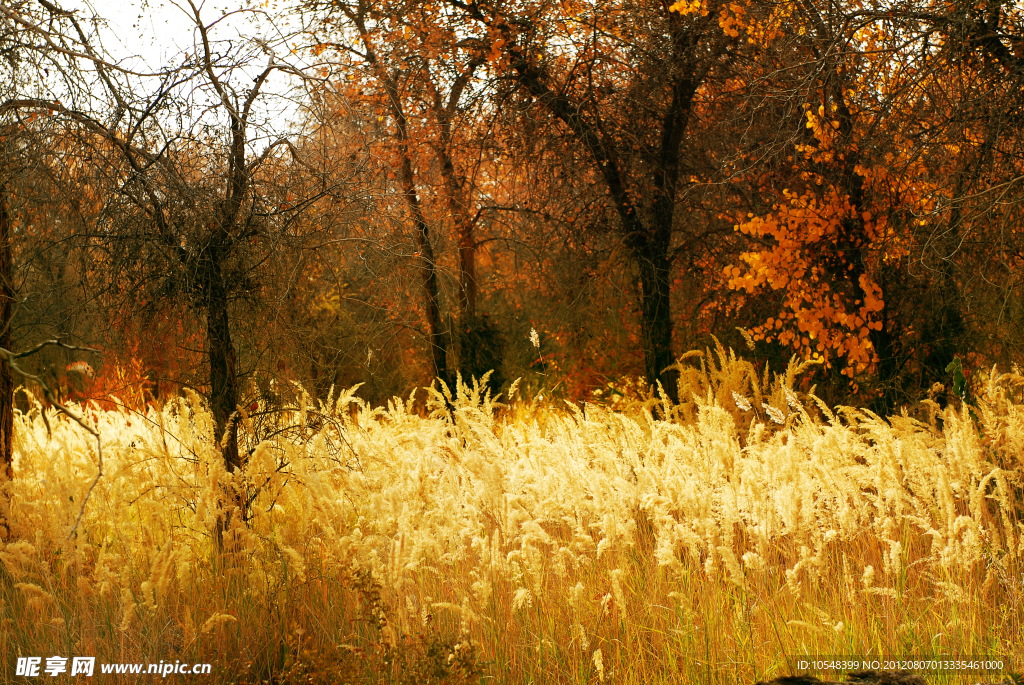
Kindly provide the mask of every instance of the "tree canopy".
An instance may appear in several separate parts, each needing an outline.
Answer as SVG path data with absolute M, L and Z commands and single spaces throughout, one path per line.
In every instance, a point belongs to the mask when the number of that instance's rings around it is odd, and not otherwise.
M 3 0 L 0 46 L 6 57 L 2 103 L 5 240 L 11 253 L 7 347 L 54 336 L 106 350 L 91 379 L 66 370 L 74 355 L 58 347 L 36 360 L 72 396 L 94 396 L 133 382 L 144 402 L 188 386 L 208 394 L 232 465 L 232 428 L 247 397 L 271 397 L 296 380 L 314 394 L 361 382 L 377 401 L 437 378 L 446 383 L 493 369 L 492 389 L 521 376 L 537 390 L 589 398 L 632 375 L 676 400 L 675 359 L 714 336 L 738 347 L 746 336 L 762 359 L 800 357 L 819 362 L 815 382 L 831 402 L 866 402 L 883 413 L 927 396 L 957 358 L 966 370 L 1021 361 L 1021 141 L 1024 16 L 1014 2 L 784 1 L 493 0 L 342 0 L 232 9 L 259 18 L 243 37 L 220 34 L 222 18 L 189 3 L 192 46 L 166 64 L 139 71 L 101 46 L 102 19 L 45 2 Z

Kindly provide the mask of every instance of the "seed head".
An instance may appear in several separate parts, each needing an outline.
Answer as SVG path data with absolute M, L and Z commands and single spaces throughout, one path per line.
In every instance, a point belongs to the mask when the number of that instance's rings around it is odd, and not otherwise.
M 752 407 L 749 401 L 743 396 L 732 390 L 732 396 L 736 405 L 740 410 L 745 412 L 750 411 Z
M 785 421 L 785 416 L 781 410 L 777 409 L 766 403 L 762 403 L 762 406 L 773 422 L 782 425 Z
M 784 388 L 785 392 L 786 399 L 788 406 L 794 410 L 799 410 L 800 406 L 799 401 L 796 395 L 793 391 L 788 388 Z

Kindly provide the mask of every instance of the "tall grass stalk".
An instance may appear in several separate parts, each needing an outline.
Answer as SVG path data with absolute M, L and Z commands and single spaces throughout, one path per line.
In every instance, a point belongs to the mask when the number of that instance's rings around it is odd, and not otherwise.
M 978 406 L 979 424 L 964 410 L 927 405 L 920 421 L 907 414 L 886 420 L 852 408 L 834 413 L 794 387 L 794 368 L 774 380 L 721 350 L 691 362 L 683 376 L 685 404 L 656 411 L 638 404 L 623 412 L 592 405 L 553 407 L 512 400 L 506 408 L 462 386 L 448 405 L 435 393 L 422 412 L 410 398 L 373 410 L 349 391 L 318 405 L 306 400 L 291 410 L 242 416 L 249 453 L 246 472 L 227 474 L 213 444 L 213 418 L 194 395 L 143 415 L 83 408 L 104 440 L 105 468 L 75 538 L 66 539 L 95 471 L 95 441 L 78 427 L 53 414 L 48 435 L 39 408 L 16 418 L 15 480 L 10 487 L 17 539 L 0 547 L 0 682 L 13 682 L 17 656 L 95 656 L 99 662 L 212 662 L 214 675 L 203 682 L 348 683 L 743 683 L 789 672 L 796 654 L 1024 654 L 1024 531 L 1021 499 L 1024 409 L 1015 393 L 1021 378 L 1010 375 L 990 378 Z M 222 555 L 211 542 L 226 486 L 253 497 L 249 525 L 235 519 Z M 138 683 L 138 676 L 107 676 L 103 683 Z M 760 408 L 762 403 L 785 415 L 781 424 Z

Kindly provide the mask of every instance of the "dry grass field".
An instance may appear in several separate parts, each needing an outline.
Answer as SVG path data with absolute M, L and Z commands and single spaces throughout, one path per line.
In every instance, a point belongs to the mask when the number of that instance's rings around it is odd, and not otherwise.
M 516 392 L 500 406 L 464 387 L 448 412 L 436 392 L 424 405 L 396 399 L 385 409 L 370 409 L 351 391 L 277 410 L 262 406 L 239 420 L 249 455 L 247 472 L 227 474 L 213 445 L 211 416 L 194 396 L 142 414 L 85 408 L 103 437 L 104 469 L 74 538 L 67 538 L 97 468 L 95 441 L 76 425 L 52 413 L 49 434 L 38 409 L 16 417 L 15 481 L 10 489 L 17 539 L 0 547 L 0 683 L 31 682 L 14 674 L 18 656 L 95 656 L 98 663 L 209 662 L 211 675 L 168 677 L 178 683 L 748 683 L 790 673 L 794 654 L 1024 655 L 1024 408 L 1018 374 L 982 378 L 973 411 L 927 403 L 888 421 L 855 409 L 830 410 L 797 388 L 798 368 L 774 377 L 719 349 L 687 360 L 682 384 L 689 403 L 670 409 L 642 404 L 546 406 Z M 225 490 L 248 493 L 252 501 L 248 526 L 236 520 L 219 555 L 211 537 Z M 98 674 L 79 682 L 135 683 L 161 681 L 153 676 Z M 929 683 L 974 682 L 978 677 L 929 676 Z M 71 682 L 67 675 L 34 680 Z

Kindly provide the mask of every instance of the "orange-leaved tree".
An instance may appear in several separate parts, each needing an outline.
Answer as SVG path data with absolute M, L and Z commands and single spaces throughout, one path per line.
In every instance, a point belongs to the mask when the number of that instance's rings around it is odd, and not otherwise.
M 723 270 L 729 286 L 750 295 L 775 293 L 776 311 L 753 327 L 754 337 L 786 346 L 847 376 L 849 390 L 865 384 L 875 407 L 886 411 L 934 382 L 969 334 L 964 297 L 971 279 L 969 260 L 1006 262 L 974 239 L 987 230 L 978 214 L 968 223 L 968 207 L 983 214 L 995 210 L 989 188 L 1007 186 L 1007 154 L 993 166 L 997 137 L 991 113 L 978 111 L 976 84 L 984 61 L 964 59 L 965 44 L 938 18 L 860 2 L 833 5 L 799 2 L 787 4 L 795 30 L 778 39 L 749 77 L 753 101 L 764 102 L 770 95 L 783 105 L 760 109 L 761 146 L 753 146 L 739 155 L 760 160 L 745 168 L 754 199 L 738 218 L 736 229 L 749 237 L 749 250 Z M 999 117 L 1005 135 L 1008 118 Z

